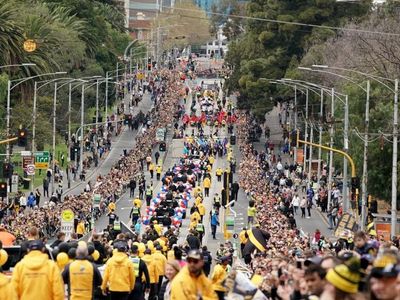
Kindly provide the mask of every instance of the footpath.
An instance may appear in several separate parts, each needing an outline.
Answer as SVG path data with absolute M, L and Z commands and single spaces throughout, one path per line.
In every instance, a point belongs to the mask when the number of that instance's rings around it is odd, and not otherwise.
M 297 227 L 305 233 L 309 235 L 313 235 L 316 229 L 319 229 L 322 235 L 329 238 L 333 237 L 333 231 L 328 229 L 329 225 L 326 218 L 315 205 L 311 210 L 311 219 L 301 218 L 301 215 L 299 211 L 295 216 Z M 280 107 L 274 106 L 273 110 L 266 114 L 265 124 L 267 124 L 270 129 L 270 141 L 275 145 L 274 149 L 276 156 L 280 155 L 283 164 L 288 163 L 289 165 L 293 162 L 293 158 L 288 154 L 284 154 L 281 150 L 280 144 L 281 144 L 283 135 L 283 131 L 281 126 L 279 120 Z M 254 146 L 257 151 L 265 151 L 265 147 L 266 139 L 263 133 L 262 136 L 258 142 L 254 143 Z M 301 199 L 306 194 L 299 191 L 298 193 Z
M 132 148 L 135 142 L 135 138 L 137 134 L 141 130 L 140 126 L 138 130 L 130 130 L 127 126 L 123 125 L 123 128 L 118 136 L 113 133 L 111 148 L 104 159 L 99 160 L 98 166 L 89 168 L 86 171 L 85 181 L 81 181 L 78 175 L 75 181 L 72 180 L 72 177 L 70 173 L 70 186 L 69 188 L 66 173 L 64 170 L 63 187 L 63 198 L 65 195 L 72 194 L 77 195 L 83 192 L 88 181 L 94 182 L 99 175 L 106 175 L 111 169 L 123 154 L 123 150 Z M 143 99 L 139 102 L 138 106 L 134 108 L 134 115 L 140 111 L 141 111 L 145 114 L 151 109 L 152 105 L 150 94 L 147 93 L 143 95 Z M 41 207 L 50 197 L 44 197 L 43 186 L 40 186 L 39 189 L 42 194 L 40 203 Z M 127 94 L 124 100 L 125 106 L 129 108 L 130 94 Z M 50 182 L 49 192 L 49 196 L 51 196 L 50 192 L 51 190 L 51 184 Z M 28 197 L 30 191 L 26 192 L 26 197 Z

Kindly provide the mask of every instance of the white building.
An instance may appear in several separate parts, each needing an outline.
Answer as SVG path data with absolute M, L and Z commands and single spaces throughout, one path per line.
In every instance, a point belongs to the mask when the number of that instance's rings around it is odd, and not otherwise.
M 217 38 L 211 41 L 210 41 L 205 45 L 200 48 L 204 51 L 202 51 L 202 54 L 204 54 L 208 57 L 210 57 L 213 53 L 215 57 L 224 57 L 228 50 L 228 42 L 226 36 L 223 35 L 222 25 L 218 30 L 217 34 Z

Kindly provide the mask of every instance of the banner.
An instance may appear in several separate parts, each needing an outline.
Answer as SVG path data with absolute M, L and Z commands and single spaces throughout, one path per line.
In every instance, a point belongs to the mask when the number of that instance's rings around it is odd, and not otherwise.
M 299 148 L 296 151 L 297 155 L 297 159 L 296 160 L 297 164 L 302 165 L 303 165 L 304 161 L 304 150 Z
M 338 237 L 342 236 L 343 234 L 348 236 L 349 232 L 353 232 L 357 230 L 358 226 L 357 226 L 355 218 L 351 215 L 347 213 L 343 213 L 343 214 L 339 221 L 335 230 L 335 236 Z

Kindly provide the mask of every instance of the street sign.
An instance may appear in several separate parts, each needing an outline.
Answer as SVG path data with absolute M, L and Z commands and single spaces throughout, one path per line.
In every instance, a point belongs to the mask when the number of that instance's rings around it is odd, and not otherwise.
M 100 206 L 101 196 L 100 194 L 94 194 L 93 199 L 93 207 L 98 207 Z
M 10 192 L 12 193 L 16 193 L 18 192 L 19 176 L 17 175 L 12 175 L 11 180 Z
M 27 165 L 26 170 L 25 168 L 27 175 L 35 175 L 35 165 L 31 164 L 29 165 Z
M 66 240 L 69 240 L 71 236 L 71 235 L 74 231 L 74 213 L 72 210 L 68 209 L 61 211 L 61 231 L 65 233 L 66 237 Z
M 50 157 L 49 151 L 43 151 L 39 152 L 35 152 L 35 168 L 38 169 L 48 169 L 49 165 Z
M 156 140 L 157 142 L 161 142 L 164 141 L 165 137 L 165 135 L 166 129 L 164 128 L 157 128 L 156 135 Z
M 24 170 L 26 169 L 28 165 L 33 165 L 34 163 L 34 157 L 32 156 L 22 156 L 22 162 L 23 166 L 22 166 Z

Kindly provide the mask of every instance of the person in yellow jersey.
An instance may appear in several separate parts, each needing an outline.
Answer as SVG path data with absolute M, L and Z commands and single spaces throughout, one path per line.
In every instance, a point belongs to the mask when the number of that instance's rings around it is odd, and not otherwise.
M 153 179 L 154 175 L 155 165 L 152 163 L 150 163 L 149 166 L 149 170 L 151 179 Z
M 163 278 L 165 274 L 165 269 L 167 261 L 166 256 L 161 253 L 162 247 L 161 245 L 157 244 L 155 248 L 157 249 L 153 255 L 153 258 L 155 262 L 159 276 L 157 291 L 161 291 L 160 290 L 162 284 Z
M 248 239 L 247 230 L 247 229 L 245 226 L 239 234 L 239 238 L 241 250 L 242 255 L 243 254 L 243 250 Z
M 139 208 L 141 208 L 142 204 L 142 200 L 138 197 L 136 197 L 133 201 L 133 205 Z
M 16 295 L 10 280 L 10 278 L 1 272 L 0 273 L 0 299 L 16 299 Z M 7 261 L 8 260 L 8 256 L 7 252 L 3 249 L 2 248 L 2 243 L 0 240 L 0 267 L 4 265 Z
M 116 207 L 116 205 L 114 201 L 112 201 L 108 204 L 108 208 L 109 212 L 111 212 L 115 211 Z
M 197 224 L 201 219 L 201 215 L 200 215 L 197 207 L 195 207 L 193 212 L 191 213 L 190 218 L 190 222 L 193 223 Z
M 211 181 L 209 177 L 205 177 L 203 181 L 203 183 L 204 193 L 205 197 L 209 197 L 209 192 L 211 185 Z
M 156 170 L 156 179 L 159 181 L 161 179 L 162 167 L 159 165 L 157 165 Z
M 77 233 L 79 239 L 83 237 L 83 234 L 84 236 L 86 232 L 85 227 L 85 223 L 83 219 L 81 219 L 78 224 L 76 229 L 76 233 Z
M 134 288 L 136 278 L 135 277 L 135 272 L 133 263 L 129 259 L 127 253 L 127 244 L 123 241 L 119 241 L 114 244 L 114 250 L 112 257 L 108 260 L 106 264 L 105 269 L 103 280 L 101 287 L 103 295 L 107 296 L 109 290 L 111 300 L 117 299 L 121 299 L 126 300 L 131 292 Z
M 211 168 L 212 167 L 215 161 L 215 159 L 212 155 L 211 156 L 210 155 L 208 159 L 210 166 L 211 164 Z
M 194 189 L 193 194 L 195 198 L 197 198 L 199 194 L 200 194 L 202 189 L 201 188 L 200 186 L 196 186 Z
M 221 182 L 222 178 L 223 170 L 221 167 L 218 167 L 216 171 L 217 181 L 220 182 Z
M 76 260 L 66 266 L 62 274 L 63 279 L 64 283 L 68 285 L 68 294 L 70 300 L 89 300 L 93 299 L 95 289 L 100 286 L 102 282 L 102 278 L 100 273 L 96 266 L 91 262 L 87 260 L 88 254 L 88 250 L 87 246 L 85 242 L 81 241 L 78 245 L 76 252 Z
M 198 206 L 199 204 L 203 199 L 200 193 L 195 199 L 195 206 Z
M 150 249 L 146 249 L 142 258 L 142 259 L 146 264 L 147 268 L 149 272 L 150 282 L 150 290 L 148 300 L 154 300 L 156 297 L 158 293 L 157 289 L 158 285 L 159 275 L 157 266 Z
M 214 290 L 218 296 L 219 300 L 223 300 L 226 290 L 222 283 L 226 279 L 227 275 L 227 270 L 229 262 L 229 258 L 227 256 L 223 256 L 220 260 L 220 264 L 219 262 L 214 268 L 213 272 L 211 276 L 212 286 Z
M 205 215 L 206 211 L 205 204 L 204 206 L 203 201 L 201 201 L 197 206 L 198 212 L 200 216 L 200 219 L 202 222 Z
M 30 242 L 28 248 L 29 252 L 21 261 L 17 263 L 13 271 L 12 278 L 12 284 L 14 289 L 17 294 L 18 299 L 29 299 L 52 300 L 64 300 L 64 288 L 60 271 L 56 263 L 49 259 L 48 255 L 43 253 L 45 246 L 41 240 L 35 240 Z
M 211 281 L 206 277 L 203 271 L 204 261 L 203 254 L 197 249 L 189 252 L 187 256 L 187 265 L 183 267 L 179 273 L 175 277 L 172 282 L 171 287 L 171 300 L 194 300 L 198 299 L 209 300 L 217 300 L 218 298 L 217 294 L 214 292 Z
M 248 219 L 248 224 L 253 224 L 254 222 L 254 218 L 256 214 L 256 209 L 254 201 L 250 201 L 247 211 Z

